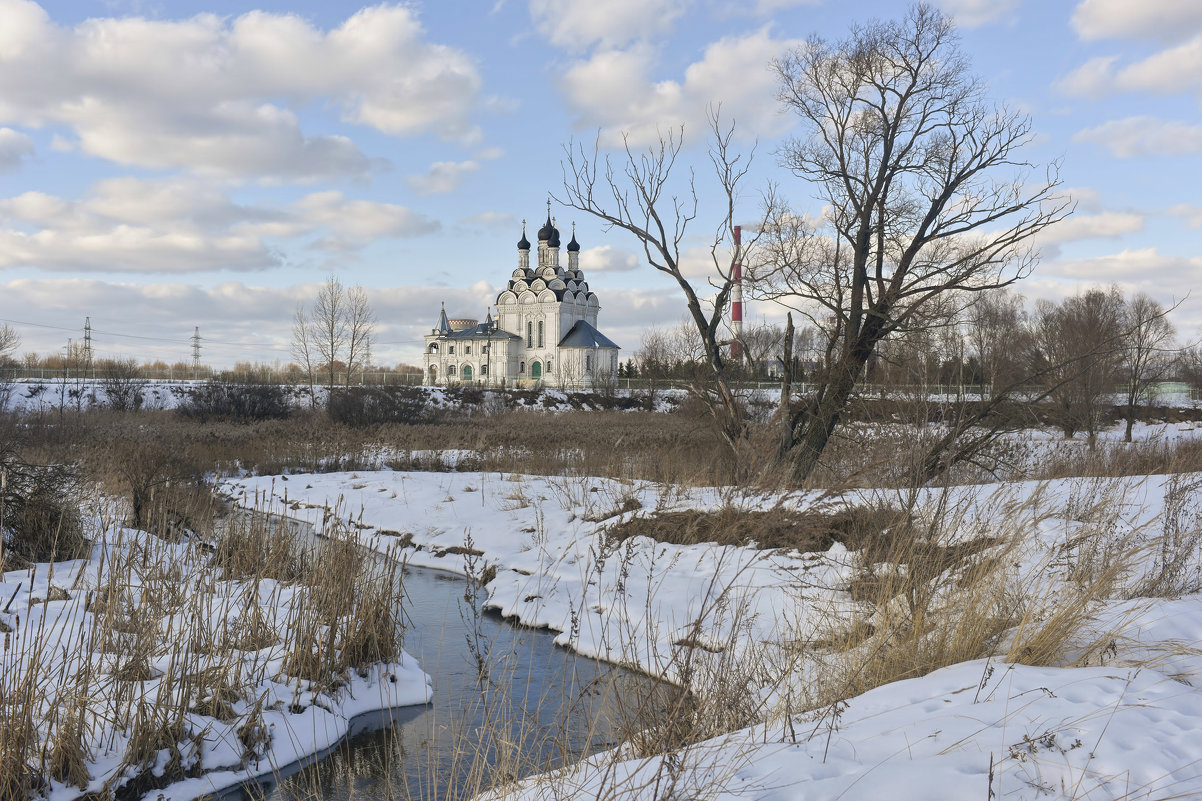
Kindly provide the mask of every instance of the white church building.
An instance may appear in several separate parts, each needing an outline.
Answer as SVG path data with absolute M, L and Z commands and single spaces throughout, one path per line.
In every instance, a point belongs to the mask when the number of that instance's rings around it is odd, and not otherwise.
M 426 384 L 472 383 L 517 385 L 541 383 L 557 386 L 586 385 L 617 374 L 619 347 L 597 329 L 600 302 L 588 285 L 579 266 L 580 247 L 574 235 L 566 247 L 567 267 L 560 264 L 560 234 L 548 210 L 547 222 L 538 232 L 537 265 L 530 265 L 531 245 L 526 237 L 525 222 L 518 246 L 518 262 L 506 287 L 496 298 L 496 318 L 489 311 L 483 324 L 476 319 L 448 318 L 444 305 L 436 327 L 425 337 L 424 378 Z

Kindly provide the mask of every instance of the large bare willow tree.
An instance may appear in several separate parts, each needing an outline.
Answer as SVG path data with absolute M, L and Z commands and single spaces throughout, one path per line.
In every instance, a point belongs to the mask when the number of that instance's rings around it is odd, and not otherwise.
M 774 62 L 783 104 L 799 118 L 805 133 L 785 144 L 779 152 L 782 165 L 811 186 L 825 210 L 816 221 L 780 209 L 768 217 L 755 276 L 761 293 L 809 317 L 827 336 L 827 357 L 813 393 L 781 410 L 784 430 L 781 447 L 796 480 L 804 480 L 818 464 L 868 362 L 884 338 L 922 322 L 929 306 L 965 303 L 977 292 L 1010 284 L 1029 272 L 1036 260 L 1031 238 L 1072 211 L 1069 201 L 1058 196 L 1057 164 L 1042 169 L 1019 155 L 1033 137 L 1027 116 L 990 102 L 959 48 L 950 19 L 926 5 L 917 5 L 902 19 L 854 27 L 846 40 L 832 43 L 816 37 Z

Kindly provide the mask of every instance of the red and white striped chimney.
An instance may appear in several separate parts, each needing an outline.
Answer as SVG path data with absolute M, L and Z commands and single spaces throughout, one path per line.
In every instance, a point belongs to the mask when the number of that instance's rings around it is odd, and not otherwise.
M 742 362 L 743 350 L 741 340 L 743 329 L 743 304 L 741 262 L 742 257 L 741 248 L 741 226 L 736 225 L 733 230 L 735 249 L 735 262 L 733 266 L 733 285 L 731 295 L 731 328 L 734 340 L 731 346 L 731 358 Z

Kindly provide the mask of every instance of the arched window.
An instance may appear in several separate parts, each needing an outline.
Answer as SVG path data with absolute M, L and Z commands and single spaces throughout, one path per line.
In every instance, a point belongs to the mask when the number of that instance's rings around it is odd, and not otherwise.
M 466 345 L 464 351 L 465 355 L 470 355 L 472 351 L 471 345 Z
M 540 320 L 538 322 L 538 347 L 544 347 L 544 321 Z
M 533 321 L 527 321 L 527 348 L 534 348 L 533 329 Z
M 462 380 L 466 382 L 472 380 L 473 371 L 471 365 L 464 365 L 462 369 Z
M 429 347 L 429 353 L 435 354 L 438 353 L 439 348 L 437 343 L 432 343 Z
M 586 373 L 591 373 L 593 368 L 593 357 L 591 353 L 587 353 L 585 356 L 585 369 Z
M 546 365 L 545 368 L 547 373 L 552 373 L 552 361 L 549 357 L 546 361 Z
M 448 348 L 448 355 L 454 355 L 455 353 L 455 349 L 454 345 L 450 345 Z
M 525 374 L 526 366 L 524 361 L 523 361 L 519 363 L 519 373 L 521 374 Z
M 488 364 L 482 364 L 479 371 L 481 376 L 488 376 Z
M 531 364 L 531 378 L 537 380 L 541 378 L 542 374 L 542 364 L 538 361 L 536 361 Z
M 448 376 L 455 376 L 457 372 L 456 365 L 451 364 L 447 369 Z

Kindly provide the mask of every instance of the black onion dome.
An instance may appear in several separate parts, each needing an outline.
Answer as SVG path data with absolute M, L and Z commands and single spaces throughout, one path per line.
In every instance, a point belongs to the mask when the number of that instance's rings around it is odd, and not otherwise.
M 549 212 L 547 219 L 544 225 L 538 232 L 538 240 L 543 241 L 547 241 L 553 238 L 558 238 L 558 233 L 553 224 Z
M 527 240 L 525 222 L 523 219 L 522 236 L 517 245 L 519 250 L 529 250 L 532 244 Z
M 560 245 L 560 234 L 557 228 L 552 227 L 552 235 L 548 243 L 549 247 L 558 248 Z
M 567 251 L 572 252 L 580 252 L 580 246 L 576 239 L 575 234 L 575 227 L 573 223 L 573 231 L 572 238 L 567 247 Z

